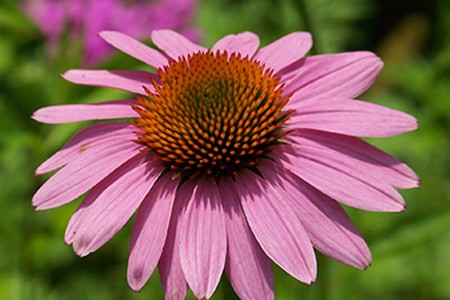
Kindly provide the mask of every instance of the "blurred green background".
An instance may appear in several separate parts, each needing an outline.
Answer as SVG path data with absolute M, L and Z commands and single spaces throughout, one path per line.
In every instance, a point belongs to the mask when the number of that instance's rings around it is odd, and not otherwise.
M 365 271 L 356 270 L 318 254 L 318 282 L 308 287 L 275 267 L 275 291 L 277 299 L 450 299 L 450 13 L 450 0 L 380 0 L 266 0 L 200 0 L 195 23 L 202 34 L 204 44 L 210 46 L 223 35 L 247 30 L 258 33 L 263 45 L 292 31 L 312 31 L 315 43 L 311 54 L 361 50 L 372 50 L 384 59 L 385 67 L 375 85 L 360 98 L 410 113 L 419 120 L 419 130 L 399 137 L 370 141 L 409 164 L 421 177 L 421 189 L 402 191 L 408 204 L 406 212 L 390 214 L 348 210 L 354 222 L 370 246 L 373 256 L 373 265 Z M 31 205 L 32 195 L 47 177 L 35 178 L 34 169 L 68 140 L 73 133 L 86 124 L 75 124 L 54 126 L 39 124 L 30 118 L 32 112 L 41 107 L 55 104 L 92 102 L 130 97 L 124 93 L 107 89 L 77 86 L 64 81 L 59 74 L 70 68 L 79 67 L 78 57 L 61 55 L 49 58 L 45 49 L 45 39 L 36 25 L 22 13 L 18 1 L 0 0 L 0 299 L 162 299 L 162 293 L 156 271 L 140 293 L 133 292 L 126 283 L 126 268 L 130 231 L 130 224 L 100 250 L 80 260 L 63 241 L 64 229 L 79 201 L 53 210 L 36 212 Z M 135 60 L 119 53 L 97 68 L 126 69 L 144 67 Z M 232 299 L 236 298 L 225 277 L 212 299 Z

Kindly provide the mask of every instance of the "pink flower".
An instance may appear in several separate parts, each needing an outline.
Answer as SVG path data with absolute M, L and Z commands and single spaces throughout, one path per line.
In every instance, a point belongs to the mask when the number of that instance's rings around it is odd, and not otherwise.
M 111 54 L 112 48 L 97 36 L 97 32 L 104 30 L 120 30 L 124 33 L 143 38 L 148 38 L 148 32 L 155 29 L 167 28 L 176 30 L 184 34 L 193 41 L 198 40 L 198 33 L 191 24 L 196 8 L 196 0 L 171 0 L 149 1 L 135 0 L 131 1 L 103 0 L 26 0 L 23 7 L 29 16 L 36 22 L 48 39 L 50 52 L 57 51 L 64 33 L 69 29 L 70 39 L 75 41 L 81 38 L 84 52 L 84 63 L 88 65 L 97 64 Z M 71 46 L 77 45 L 72 40 Z
M 118 49 L 158 69 L 157 74 L 144 71 L 69 70 L 62 77 L 77 84 L 116 88 L 140 94 L 136 100 L 117 100 L 94 104 L 53 106 L 37 110 L 32 118 L 45 123 L 65 123 L 92 120 L 134 118 L 132 122 L 120 121 L 99 123 L 86 127 L 36 170 L 39 175 L 60 168 L 35 194 L 33 203 L 39 210 L 60 206 L 89 191 L 68 225 L 65 238 L 79 256 L 84 256 L 98 249 L 117 233 L 136 211 L 128 263 L 128 281 L 133 290 L 140 290 L 158 265 L 166 299 L 183 299 L 189 286 L 198 299 L 213 295 L 224 269 L 237 295 L 244 299 L 273 299 L 274 287 L 271 260 L 299 281 L 309 284 L 316 279 L 316 261 L 313 247 L 335 259 L 360 269 L 366 269 L 372 261 L 369 249 L 339 203 L 369 211 L 403 211 L 405 202 L 396 190 L 417 187 L 419 178 L 403 163 L 363 141 L 359 137 L 384 137 L 397 135 L 417 128 L 416 119 L 404 113 L 354 99 L 371 85 L 382 67 L 380 59 L 369 51 L 303 57 L 312 45 L 311 35 L 303 32 L 292 33 L 259 50 L 259 37 L 249 32 L 226 36 L 208 50 L 169 30 L 152 31 L 151 40 L 160 50 L 155 50 L 122 33 L 102 32 L 101 37 Z

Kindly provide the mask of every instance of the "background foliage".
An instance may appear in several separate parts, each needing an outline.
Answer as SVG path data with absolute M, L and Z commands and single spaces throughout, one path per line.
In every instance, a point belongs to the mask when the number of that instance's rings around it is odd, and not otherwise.
M 204 43 L 209 46 L 225 34 L 249 30 L 260 34 L 263 45 L 292 31 L 304 30 L 313 32 L 315 44 L 311 53 L 326 53 L 356 50 L 371 50 L 383 58 L 385 67 L 374 87 L 360 98 L 405 111 L 418 117 L 420 130 L 398 137 L 371 142 L 400 158 L 414 168 L 422 180 L 420 189 L 403 191 L 409 207 L 404 213 L 388 214 L 348 210 L 373 252 L 373 265 L 365 271 L 356 270 L 319 254 L 318 282 L 308 287 L 276 268 L 276 299 L 450 299 L 450 46 L 450 1 L 442 0 L 420 1 L 376 0 L 200 0 L 196 23 L 203 34 Z M 45 51 L 45 40 L 36 26 L 21 12 L 18 1 L 0 0 L 0 299 L 161 299 L 162 293 L 156 271 L 141 293 L 134 293 L 127 285 L 125 277 L 130 231 L 129 225 L 100 250 L 81 260 L 63 242 L 64 228 L 79 201 L 54 210 L 35 212 L 30 203 L 32 195 L 47 177 L 34 178 L 34 169 L 47 157 L 65 143 L 72 134 L 84 124 L 50 126 L 36 123 L 29 117 L 39 107 L 57 104 L 90 102 L 127 97 L 125 93 L 105 89 L 76 86 L 66 82 L 57 75 L 78 65 L 78 57 L 61 55 L 50 59 Z M 122 69 L 143 67 L 136 61 L 120 53 L 100 67 Z M 213 298 L 218 299 L 231 299 L 235 297 L 225 278 Z

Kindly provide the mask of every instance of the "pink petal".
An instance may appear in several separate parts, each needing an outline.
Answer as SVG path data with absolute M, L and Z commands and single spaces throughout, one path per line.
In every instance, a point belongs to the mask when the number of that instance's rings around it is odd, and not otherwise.
M 310 49 L 312 45 L 312 38 L 310 34 L 306 32 L 295 32 L 281 38 L 270 44 L 262 48 L 256 53 L 254 58 L 261 61 L 268 68 L 272 69 L 276 72 L 280 71 L 280 70 L 303 57 Z
M 151 83 L 151 79 L 158 80 L 157 75 L 143 71 L 122 71 L 100 70 L 70 70 L 62 75 L 63 78 L 73 83 L 84 85 L 106 87 L 123 90 L 138 94 L 147 95 L 143 87 L 145 86 L 148 89 L 153 92 L 154 88 Z
M 291 79 L 296 78 L 298 73 L 301 72 L 300 68 L 305 64 L 305 60 L 310 57 L 310 56 L 298 60 L 292 63 L 284 68 L 277 73 L 282 76 L 282 78 L 281 82 L 285 84 L 288 83 L 288 84 L 293 80 Z M 283 96 L 290 95 L 285 93 L 284 93 Z M 285 91 L 285 87 L 284 86 L 284 89 Z
M 345 161 L 339 160 L 332 152 L 317 148 L 304 147 L 294 144 L 287 146 L 283 146 L 283 153 L 278 155 L 279 161 L 283 166 L 328 196 L 344 204 L 365 210 L 374 211 L 400 211 L 404 209 L 405 204 L 401 195 L 390 185 L 374 177 L 365 170 L 359 170 L 354 168 L 351 164 L 351 160 Z
M 89 151 L 84 151 L 82 155 L 65 166 L 49 179 L 35 194 L 32 201 L 37 210 L 53 208 L 67 203 L 80 196 L 99 182 L 115 169 L 139 152 L 140 147 L 135 143 L 128 140 L 119 140 L 114 142 L 103 143 L 101 146 L 88 148 Z
M 172 208 L 179 180 L 173 180 L 167 175 L 164 177 L 160 178 L 146 197 L 137 214 L 133 227 L 128 265 L 128 271 L 127 276 L 129 284 L 135 291 L 139 291 L 143 286 L 153 272 L 161 256 L 166 239 L 172 212 Z
M 107 42 L 116 48 L 129 55 L 149 65 L 158 69 L 168 64 L 168 60 L 164 55 L 131 37 L 125 34 L 119 32 L 111 31 L 104 31 L 98 34 Z
M 135 105 L 136 102 L 132 100 L 119 100 L 115 101 L 111 101 L 93 104 L 82 104 L 62 105 L 45 107 L 38 110 L 33 114 L 32 118 L 37 121 L 50 124 L 59 124 L 93 120 L 98 120 L 122 118 L 134 118 L 140 116 L 132 109 L 131 105 Z
M 54 170 L 65 165 L 83 154 L 87 150 L 91 151 L 93 145 L 97 152 L 97 148 L 102 146 L 102 143 L 112 139 L 117 140 L 132 140 L 135 136 L 136 127 L 124 122 L 110 122 L 108 123 L 102 123 L 96 124 L 86 127 L 77 133 L 64 147 L 49 158 L 38 167 L 36 171 L 36 175 L 40 175 Z
M 373 84 L 383 65 L 382 61 L 375 55 L 370 52 L 348 52 L 346 53 L 319 55 L 307 57 L 303 60 L 303 64 L 295 72 L 296 76 L 286 85 L 283 92 L 285 96 L 296 92 L 296 101 L 301 101 L 306 99 L 315 98 L 326 99 L 332 97 L 349 98 L 353 98 L 358 96 Z
M 339 99 L 324 99 L 322 100 L 310 100 L 301 102 L 298 106 L 298 110 L 292 115 L 288 122 L 292 128 L 299 128 L 314 129 L 355 136 L 366 137 L 385 137 L 397 135 L 417 129 L 418 126 L 415 118 L 405 113 L 367 102 L 355 100 Z
M 295 214 L 300 218 L 305 229 L 314 246 L 320 251 L 326 255 L 357 268 L 366 269 L 371 262 L 371 258 L 370 251 L 347 215 L 337 202 L 323 194 L 307 184 L 303 181 L 286 170 L 283 171 L 272 163 L 261 169 L 264 176 L 276 193 L 282 196 L 286 201 L 290 201 Z
M 101 247 L 115 235 L 125 224 L 134 213 L 161 173 L 161 169 L 156 169 L 155 166 L 158 162 L 153 159 L 146 161 L 149 157 L 147 153 L 140 153 L 124 164 L 94 187 L 86 197 L 72 217 L 66 230 L 65 238 L 66 244 L 72 244 L 76 253 L 81 256 L 85 256 Z
M 299 280 L 308 284 L 315 280 L 316 274 L 316 260 L 312 245 L 299 218 L 294 212 L 289 202 L 273 192 L 268 186 L 269 182 L 252 173 L 245 172 L 237 177 L 235 183 L 236 189 L 241 201 L 244 212 L 251 229 L 264 252 L 277 264 L 292 276 Z
M 358 138 L 331 133 L 311 130 L 301 130 L 295 133 L 299 137 L 292 137 L 297 143 L 331 151 L 333 156 L 339 157 L 339 160 L 351 160 L 351 165 L 357 169 L 364 170 L 375 177 L 385 181 L 396 188 L 411 188 L 418 187 L 419 179 L 417 175 L 405 164 L 395 158 Z
M 223 271 L 225 262 L 227 245 L 226 240 L 225 219 L 219 192 L 216 183 L 211 180 L 206 180 L 200 179 L 195 187 L 188 204 L 182 222 L 180 236 L 180 253 L 181 265 L 187 281 L 195 296 L 200 299 L 205 297 L 210 298 L 217 286 Z
M 180 230 L 182 221 L 188 201 L 191 197 L 195 185 L 192 180 L 188 180 L 179 187 L 174 203 L 172 215 L 165 244 L 162 255 L 158 264 L 159 275 L 166 299 L 181 300 L 185 299 L 187 291 L 187 283 L 180 262 Z
M 189 40 L 183 36 L 171 30 L 157 30 L 152 32 L 151 37 L 153 42 L 158 48 L 162 50 L 169 56 L 174 59 L 176 59 L 181 56 L 186 56 L 194 53 L 203 51 L 207 51 L 207 49 L 203 47 L 193 43 Z
M 227 256 L 225 268 L 228 278 L 240 299 L 274 299 L 274 283 L 271 262 L 259 245 L 250 229 L 243 211 L 238 197 L 233 191 L 233 183 L 226 179 L 222 179 L 219 186 L 222 200 L 224 207 L 227 232 Z
M 259 38 L 256 34 L 249 32 L 245 32 L 235 35 L 228 35 L 223 38 L 216 43 L 212 48 L 213 51 L 218 50 L 226 50 L 229 54 L 235 52 L 240 53 L 243 57 L 247 56 L 251 58 L 254 54 L 258 48 L 259 44 Z

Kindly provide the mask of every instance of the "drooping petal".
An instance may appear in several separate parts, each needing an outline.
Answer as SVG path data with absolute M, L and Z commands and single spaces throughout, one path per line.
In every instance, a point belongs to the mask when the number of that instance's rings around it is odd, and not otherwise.
M 138 94 L 147 95 L 143 87 L 144 86 L 152 92 L 154 92 L 154 88 L 151 83 L 151 79 L 158 81 L 157 75 L 143 71 L 133 71 L 99 70 L 74 70 L 76 69 L 68 71 L 62 75 L 63 78 L 73 83 L 84 85 L 106 87 L 123 90 Z
M 96 124 L 86 127 L 78 132 L 65 146 L 41 164 L 36 170 L 36 175 L 45 174 L 65 165 L 80 156 L 93 145 L 96 147 L 100 144 L 111 139 L 120 140 L 129 140 L 133 139 L 135 127 L 125 122 L 109 122 L 107 123 L 102 123 Z
M 255 54 L 254 58 L 261 61 L 266 67 L 272 69 L 277 72 L 292 63 L 302 58 L 310 49 L 312 45 L 312 38 L 309 32 L 295 32 L 281 38 L 270 44 L 262 48 Z
M 37 210 L 53 208 L 67 203 L 80 196 L 99 182 L 115 169 L 139 152 L 140 146 L 129 140 L 117 140 L 103 143 L 97 147 L 93 146 L 84 151 L 82 155 L 65 166 L 49 179 L 35 194 L 32 201 Z
M 418 176 L 408 166 L 397 159 L 362 140 L 361 139 L 349 136 L 312 130 L 299 130 L 294 134 L 299 135 L 289 137 L 298 144 L 321 149 L 325 149 L 331 153 L 341 161 L 346 160 L 352 160 L 346 164 L 351 165 L 356 169 L 363 170 L 375 177 L 387 182 L 396 188 L 411 188 L 418 187 L 419 181 Z
M 223 210 L 217 185 L 214 181 L 204 179 L 200 179 L 195 187 L 188 204 L 182 222 L 180 237 L 180 255 L 181 265 L 187 281 L 195 296 L 200 299 L 205 297 L 210 298 L 217 286 L 224 268 L 226 255 L 226 249 L 227 245 L 226 240 L 225 219 Z
M 371 86 L 383 66 L 382 62 L 377 56 L 370 52 L 349 52 L 345 53 L 318 55 L 305 58 L 302 65 L 295 70 L 295 77 L 287 83 L 283 91 L 284 95 L 288 95 L 296 92 L 295 101 L 300 101 L 313 98 L 318 98 L 323 99 L 340 97 L 341 98 L 355 98 Z
M 274 283 L 271 262 L 259 245 L 250 229 L 238 198 L 229 179 L 222 179 L 219 186 L 222 202 L 224 206 L 227 234 L 227 255 L 225 269 L 229 280 L 240 299 L 274 299 Z
M 162 171 L 161 169 L 155 168 L 157 161 L 150 158 L 147 153 L 140 153 L 124 164 L 94 187 L 86 197 L 72 217 L 66 230 L 65 238 L 66 244 L 73 244 L 74 251 L 81 256 L 85 256 L 101 247 L 108 241 L 121 229 L 134 213 L 145 197 Z
M 158 48 L 162 50 L 169 56 L 174 59 L 176 59 L 181 56 L 185 56 L 201 51 L 207 51 L 207 49 L 192 42 L 183 36 L 171 30 L 157 30 L 152 32 L 151 37 L 152 41 Z
M 321 100 L 309 100 L 301 102 L 298 106 L 298 110 L 291 116 L 288 122 L 292 128 L 299 128 L 314 129 L 348 135 L 363 137 L 385 137 L 397 135 L 417 129 L 418 126 L 415 118 L 405 113 L 367 102 L 349 99 L 325 99 Z
M 50 124 L 59 124 L 93 120 L 115 119 L 120 118 L 134 118 L 140 116 L 133 110 L 131 105 L 135 105 L 135 100 L 118 100 L 116 101 L 111 101 L 93 104 L 81 104 L 61 105 L 45 107 L 38 110 L 33 114 L 32 118 L 37 121 Z
M 103 31 L 98 34 L 107 42 L 116 48 L 129 55 L 157 69 L 162 67 L 168 64 L 168 59 L 164 55 L 133 38 L 125 34 L 119 32 L 111 31 Z
M 173 207 L 171 220 L 169 225 L 168 232 L 162 255 L 158 264 L 158 268 L 161 282 L 165 295 L 165 299 L 178 300 L 184 300 L 187 292 L 187 283 L 180 262 L 180 230 L 186 207 L 188 202 L 192 195 L 195 184 L 194 180 L 189 180 L 182 185 L 181 185 L 177 192 Z
M 347 205 L 365 210 L 374 211 L 402 211 L 405 206 L 403 198 L 392 186 L 369 174 L 363 170 L 358 170 L 347 164 L 352 162 L 338 160 L 333 154 L 322 149 L 305 147 L 301 147 L 295 144 L 282 146 L 283 152 L 277 155 L 279 161 L 283 166 L 328 196 L 338 201 Z
M 172 212 L 172 208 L 179 180 L 172 180 L 168 174 L 164 177 L 160 178 L 146 197 L 138 211 L 133 227 L 131 242 L 127 276 L 129 285 L 136 291 L 140 290 L 153 272 L 161 256 L 166 239 L 167 234 Z
M 244 32 L 239 34 L 233 35 L 228 35 L 223 38 L 216 43 L 212 48 L 213 51 L 218 50 L 225 50 L 229 53 L 236 52 L 240 53 L 243 57 L 247 56 L 251 58 L 255 53 L 258 48 L 259 44 L 259 37 L 255 34 L 251 32 Z
M 316 276 L 316 260 L 312 245 L 299 218 L 294 212 L 289 202 L 283 199 L 268 188 L 268 182 L 253 173 L 244 172 L 237 177 L 235 183 L 237 194 L 239 195 L 245 215 L 252 231 L 261 247 L 268 256 L 284 270 L 297 279 L 308 284 L 315 280 Z
M 267 166 L 261 169 L 262 173 L 273 189 L 286 201 L 290 201 L 292 208 L 296 215 L 300 218 L 305 229 L 314 246 L 324 254 L 342 262 L 360 269 L 365 269 L 370 265 L 371 261 L 370 251 L 347 215 L 337 202 L 318 191 L 288 171 L 280 168 L 271 162 Z

